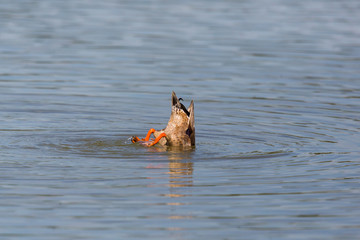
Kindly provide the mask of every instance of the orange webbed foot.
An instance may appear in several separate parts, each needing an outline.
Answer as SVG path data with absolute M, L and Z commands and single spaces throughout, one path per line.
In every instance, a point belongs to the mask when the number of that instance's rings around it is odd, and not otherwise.
M 132 136 L 131 141 L 132 143 L 136 143 L 137 142 L 142 140 L 136 136 Z

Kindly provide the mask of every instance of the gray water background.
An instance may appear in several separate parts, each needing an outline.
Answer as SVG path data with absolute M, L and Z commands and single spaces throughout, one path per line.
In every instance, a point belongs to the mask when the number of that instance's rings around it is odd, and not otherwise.
M 360 234 L 360 2 L 355 0 L 255 1 L 172 1 L 151 0 L 147 1 L 69 1 L 14 0 L 0 2 L 0 239 L 358 239 Z M 192 98 L 195 102 L 197 144 L 195 149 L 186 151 L 156 147 L 146 148 L 131 143 L 128 138 L 133 135 L 144 136 L 149 128 L 161 129 L 166 125 L 170 112 L 170 96 L 173 89 L 187 106 Z

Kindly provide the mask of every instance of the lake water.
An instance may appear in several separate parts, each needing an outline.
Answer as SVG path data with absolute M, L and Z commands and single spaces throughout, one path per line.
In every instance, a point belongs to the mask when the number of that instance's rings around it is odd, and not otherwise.
M 159 0 L 141 1 L 67 1 L 15 0 L 0 2 L 0 239 L 9 239 L 309 239 L 355 239 L 360 237 L 360 3 L 356 0 L 254 1 L 163 1 Z M 158 147 L 146 148 L 129 142 L 131 135 L 144 136 L 150 128 L 164 128 L 170 116 L 170 98 L 172 89 L 188 104 L 194 98 L 197 140 L 196 149 L 183 151 Z

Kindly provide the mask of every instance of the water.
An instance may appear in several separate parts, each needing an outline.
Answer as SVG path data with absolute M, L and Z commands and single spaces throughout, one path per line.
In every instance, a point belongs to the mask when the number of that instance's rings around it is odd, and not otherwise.
M 2 239 L 357 239 L 360 235 L 359 181 L 360 157 L 360 28 L 359 2 L 354 0 L 338 1 L 212 1 L 51 1 L 29 0 L 25 1 L 4 1 L 0 3 L 0 234 Z M 161 129 L 166 125 L 170 112 L 170 96 L 173 89 L 187 106 L 193 98 L 195 102 L 197 144 L 195 149 L 187 151 L 157 147 L 145 148 L 131 143 L 128 138 L 133 135 L 144 136 L 149 128 Z

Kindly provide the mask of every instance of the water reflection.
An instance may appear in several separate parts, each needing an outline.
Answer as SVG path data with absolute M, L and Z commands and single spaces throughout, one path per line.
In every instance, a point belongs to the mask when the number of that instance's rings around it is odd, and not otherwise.
M 182 197 L 186 195 L 179 193 L 183 190 L 181 188 L 179 191 L 175 188 L 188 187 L 193 186 L 193 168 L 192 155 L 194 148 L 185 149 L 181 149 L 172 147 L 173 148 L 168 148 L 168 167 L 169 171 L 167 173 L 169 176 L 169 184 L 170 190 L 169 188 L 170 194 L 167 196 L 174 197 Z
M 169 177 L 169 194 L 166 195 L 166 197 L 170 197 L 174 201 L 169 201 L 167 204 L 172 207 L 170 215 L 169 214 L 168 219 L 188 219 L 193 218 L 193 216 L 186 214 L 178 214 L 179 212 L 177 206 L 188 205 L 182 198 L 189 196 L 190 189 L 188 188 L 193 186 L 193 178 L 194 164 L 191 157 L 194 149 L 185 150 L 185 151 L 178 149 L 169 149 L 168 154 L 168 167 L 169 171 L 167 173 Z
M 193 186 L 193 182 L 192 178 L 193 172 L 193 163 L 191 157 L 194 150 L 195 149 L 191 149 L 183 151 L 177 149 L 172 149 L 167 153 L 169 153 L 168 157 L 169 163 L 168 162 L 169 169 L 168 173 L 169 177 L 169 181 L 170 191 L 174 188 L 185 187 L 189 187 Z M 177 197 L 175 193 L 175 195 L 171 195 L 171 197 Z
M 167 166 L 162 164 L 158 166 L 149 165 L 148 168 L 157 168 L 159 167 L 164 168 L 168 167 L 168 172 L 165 173 L 169 175 L 169 180 L 170 194 L 166 195 L 172 197 L 180 197 L 185 196 L 184 194 L 174 193 L 176 192 L 175 188 L 188 187 L 193 186 L 193 182 L 192 178 L 193 172 L 193 167 L 194 165 L 192 159 L 192 155 L 195 149 L 193 147 L 185 149 L 184 148 L 176 147 L 157 146 L 148 149 L 149 152 L 156 153 L 154 152 L 161 153 L 165 153 L 168 162 Z M 160 156 L 156 156 L 160 158 L 157 160 L 163 160 Z
M 182 187 L 189 187 L 193 185 L 192 175 L 193 173 L 193 162 L 186 162 L 170 161 L 169 164 L 169 173 L 168 171 L 169 177 L 169 185 L 171 188 Z
M 186 206 L 191 204 L 186 197 L 191 196 L 191 188 L 193 185 L 193 180 L 194 164 L 192 158 L 195 148 L 184 149 L 177 147 L 172 147 L 156 146 L 146 150 L 152 153 L 161 153 L 157 156 L 159 161 L 166 161 L 166 164 L 154 165 L 149 165 L 148 168 L 154 168 L 169 169 L 164 173 L 168 178 L 168 189 L 167 193 L 161 194 L 161 196 L 166 198 L 160 201 L 163 202 L 169 207 L 168 210 L 169 212 L 166 218 L 169 219 L 190 219 L 194 217 L 190 214 L 184 212 Z M 173 231 L 178 231 L 184 229 L 173 226 L 166 230 Z

